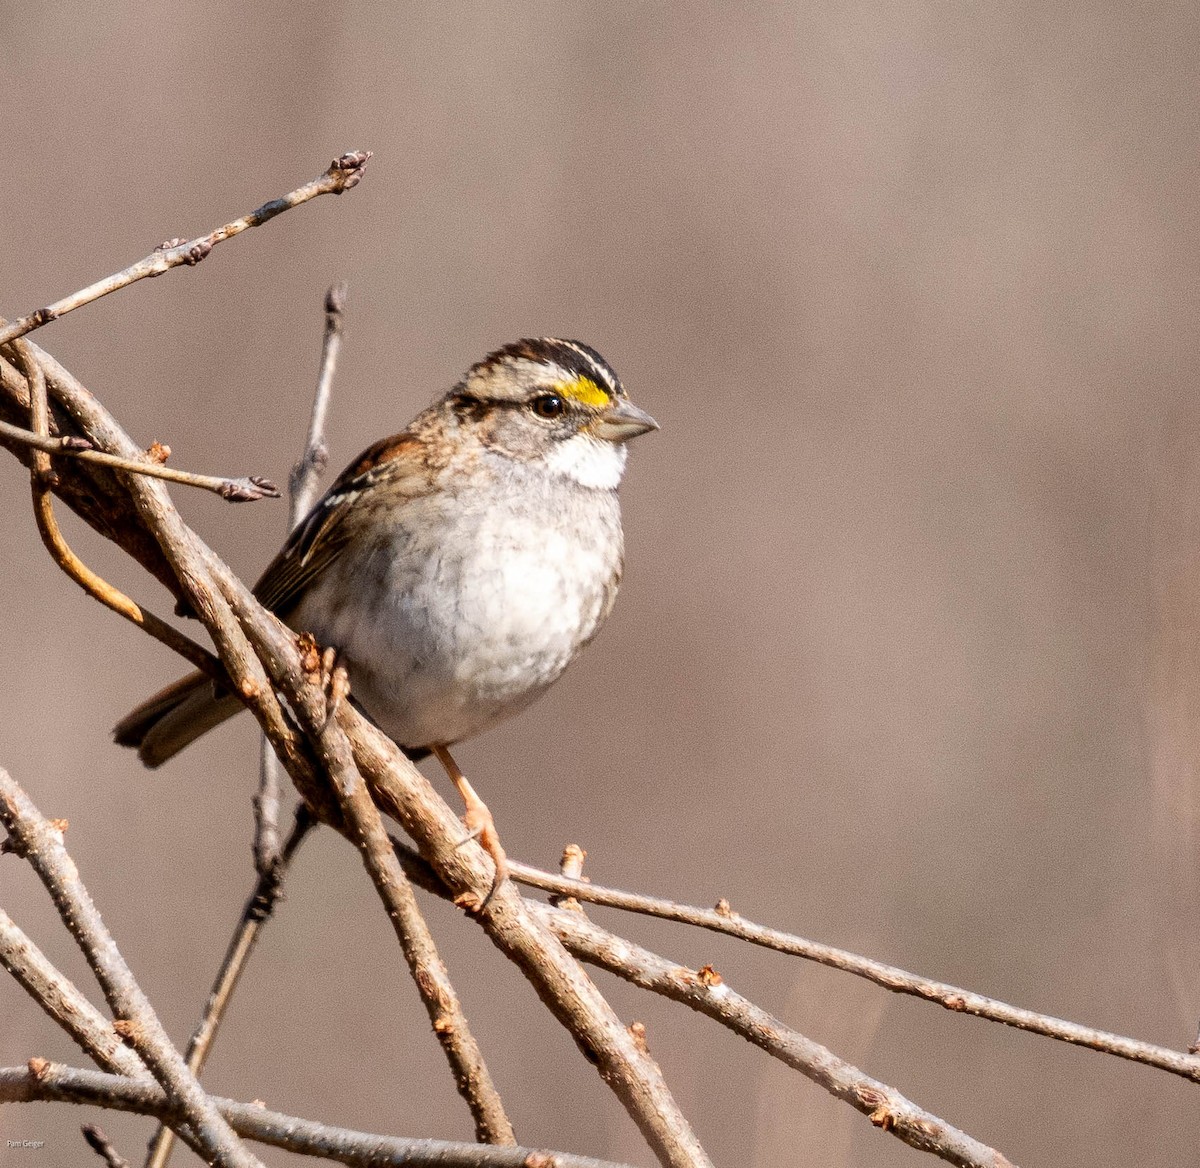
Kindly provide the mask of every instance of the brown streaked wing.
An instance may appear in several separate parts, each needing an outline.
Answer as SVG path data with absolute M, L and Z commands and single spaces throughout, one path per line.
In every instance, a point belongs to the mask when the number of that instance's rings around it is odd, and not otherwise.
M 293 608 L 310 582 L 335 558 L 353 533 L 355 523 L 346 521 L 361 507 L 365 497 L 385 483 L 393 496 L 416 498 L 432 490 L 432 478 L 421 439 L 406 431 L 375 443 L 349 465 L 291 534 L 286 543 L 253 588 L 258 601 L 281 617 Z

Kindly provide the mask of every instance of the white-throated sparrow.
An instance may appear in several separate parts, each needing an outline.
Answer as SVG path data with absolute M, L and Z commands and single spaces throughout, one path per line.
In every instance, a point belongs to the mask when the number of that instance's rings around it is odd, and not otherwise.
M 444 749 L 525 708 L 553 682 L 597 632 L 614 603 L 622 572 L 623 540 L 617 492 L 626 461 L 625 441 L 658 427 L 651 416 L 630 402 L 613 370 L 595 350 L 578 342 L 543 337 L 508 344 L 475 365 L 449 393 L 415 418 L 406 431 L 373 445 L 344 471 L 290 537 L 254 589 L 259 600 L 297 630 L 311 633 L 322 646 L 333 647 L 349 675 L 352 697 L 388 735 L 414 756 L 433 751 L 447 766 L 472 810 L 474 795 Z M 145 765 L 156 767 L 242 707 L 234 696 L 215 693 L 210 680 L 198 672 L 165 689 L 132 712 L 114 729 L 117 743 L 136 747 Z

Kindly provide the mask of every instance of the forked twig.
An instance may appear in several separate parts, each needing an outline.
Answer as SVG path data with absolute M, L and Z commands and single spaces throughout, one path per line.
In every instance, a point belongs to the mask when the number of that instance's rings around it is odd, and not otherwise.
M 0 420 L 0 436 L 23 444 L 43 453 L 68 457 L 126 472 L 146 475 L 210 491 L 231 502 L 246 502 L 279 497 L 279 489 L 269 480 L 260 476 L 232 478 L 207 475 L 175 469 L 156 461 L 143 461 L 124 458 L 95 449 L 87 440 L 74 437 L 54 437 L 26 430 Z
M 525 903 L 554 932 L 571 953 L 645 989 L 670 997 L 706 1014 L 812 1079 L 868 1116 L 875 1125 L 913 1146 L 966 1168 L 1013 1168 L 1003 1155 L 911 1101 L 886 1084 L 879 1082 L 735 993 L 711 967 L 693 971 L 593 925 L 573 896 L 558 904 Z M 404 842 L 393 836 L 391 842 L 402 868 L 414 883 L 435 895 L 446 897 L 450 894 L 429 863 Z M 564 865 L 573 865 L 583 857 L 580 851 L 564 853 Z
M 103 1016 L 90 1001 L 44 954 L 4 911 L 0 909 L 0 962 L 43 1010 L 69 1034 L 80 1047 L 104 1070 L 131 1077 L 149 1078 L 149 1073 L 137 1055 L 123 1043 L 109 1019 Z
M 672 1168 L 707 1168 L 710 1161 L 643 1042 L 623 1025 L 601 992 L 508 880 L 496 887 L 481 910 L 493 882 L 493 864 L 476 841 L 462 846 L 460 821 L 398 747 L 347 703 L 342 703 L 336 714 L 352 746 L 355 763 L 371 788 L 373 799 L 409 831 L 457 903 L 471 911 L 496 946 L 518 966 L 555 1017 L 565 1027 L 631 1116 L 660 1162 Z
M 147 256 L 119 272 L 115 273 L 0 328 L 0 346 L 78 308 L 145 278 L 159 275 L 181 265 L 193 266 L 205 258 L 217 244 L 248 229 L 265 223 L 279 214 L 327 193 L 339 194 L 356 186 L 371 155 L 370 151 L 353 151 L 335 159 L 325 173 L 284 196 L 271 200 L 244 216 L 189 241 L 173 240 L 160 246 Z
M 7 830 L 14 850 L 30 862 L 90 965 L 115 1016 L 115 1028 L 141 1058 L 173 1102 L 196 1143 L 209 1161 L 238 1168 L 262 1168 L 258 1160 L 247 1151 L 187 1068 L 113 941 L 63 844 L 61 834 L 41 814 L 8 773 L 0 767 L 0 820 Z
M 379 813 L 353 761 L 351 749 L 340 726 L 331 717 L 326 725 L 327 755 L 334 789 L 342 807 L 349 838 L 356 844 L 388 914 L 434 1031 L 450 1063 L 458 1089 L 471 1109 L 478 1141 L 489 1144 L 514 1145 L 516 1141 L 510 1122 L 424 916 L 418 908 L 413 888 L 398 860 Z
M 566 878 L 513 860 L 511 867 L 514 880 L 559 895 L 569 895 L 586 902 L 696 926 L 850 973 L 892 991 L 921 998 L 957 1013 L 963 1013 L 1160 1069 L 1200 1083 L 1200 1054 L 1189 1054 L 1029 1010 L 947 983 L 936 981 L 848 951 L 754 923 L 734 913 L 724 901 L 717 909 L 710 910 Z
M 35 518 L 42 541 L 58 566 L 87 592 L 107 607 L 143 629 L 215 679 L 222 680 L 227 676 L 219 659 L 190 638 L 142 607 L 90 569 L 72 550 L 63 536 L 53 512 L 49 455 L 44 451 L 35 449 L 31 473 L 31 484 Z M 45 374 L 34 345 L 18 339 L 11 346 L 27 380 L 31 402 L 31 415 L 35 433 L 40 436 L 48 436 L 48 409 Z
M 1014 1168 L 1011 1162 L 999 1152 L 919 1106 L 889 1086 L 873 1078 L 773 1016 L 732 989 L 709 965 L 698 971 L 681 966 L 596 926 L 581 913 L 547 906 L 540 908 L 546 921 L 573 954 L 636 985 L 702 1012 L 815 1082 L 868 1117 L 872 1124 L 920 1151 L 929 1152 L 960 1168 Z

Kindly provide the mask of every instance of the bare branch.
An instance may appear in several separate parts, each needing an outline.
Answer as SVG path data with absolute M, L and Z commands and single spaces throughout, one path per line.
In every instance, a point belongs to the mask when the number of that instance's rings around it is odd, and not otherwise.
M 113 469 L 151 476 L 210 491 L 228 501 L 237 502 L 256 501 L 265 497 L 278 498 L 280 493 L 277 487 L 269 480 L 260 476 L 234 478 L 212 476 L 175 469 L 154 461 L 141 461 L 123 458 L 93 449 L 86 439 L 43 436 L 0 421 L 0 436 L 49 454 L 74 458 Z
M 458 1089 L 472 1110 L 477 1140 L 485 1143 L 515 1145 L 513 1129 L 428 926 L 417 905 L 414 891 L 396 856 L 377 809 L 353 762 L 350 747 L 336 721 L 330 718 L 325 734 L 336 769 L 331 768 L 331 778 L 343 812 L 349 838 L 356 844 L 390 918 L 435 1033 L 449 1061 Z
M 132 504 L 127 476 L 121 476 L 106 467 L 74 460 L 61 462 L 51 486 L 55 495 L 101 535 L 117 544 L 177 597 L 181 596 L 178 583 L 156 540 Z M 0 418 L 24 430 L 30 421 L 31 401 L 27 380 L 0 351 Z M 51 434 L 73 437 L 94 445 L 82 428 L 57 402 L 51 393 Z M 25 444 L 11 441 L 0 434 L 0 444 L 29 469 L 33 469 L 35 452 Z M 48 366 L 44 366 L 52 389 L 54 375 Z
M 217 679 L 224 678 L 225 674 L 219 660 L 201 646 L 152 613 L 144 609 L 89 568 L 66 543 L 53 512 L 50 490 L 54 479 L 47 453 L 35 448 L 31 472 L 31 485 L 36 523 L 44 544 L 59 567 L 95 599 L 145 630 Z M 24 370 L 29 387 L 33 423 L 39 437 L 47 435 L 48 409 L 44 372 L 31 344 L 19 339 L 12 345 Z
M 210 1100 L 239 1136 L 296 1153 L 319 1157 L 360 1168 L 598 1168 L 627 1168 L 631 1166 L 555 1151 L 385 1136 L 339 1128 L 274 1112 L 259 1106 L 214 1096 Z M 174 1123 L 177 1115 L 166 1095 L 157 1086 L 96 1071 L 78 1069 L 34 1059 L 37 1069 L 14 1067 L 0 1069 L 0 1104 L 39 1101 L 52 1101 L 91 1105 L 151 1116 Z
M 29 860 L 51 896 L 60 915 L 89 962 L 117 1020 L 114 1027 L 128 1041 L 178 1107 L 208 1158 L 213 1162 L 240 1168 L 259 1168 L 259 1162 L 244 1147 L 200 1087 L 173 1046 L 107 930 L 56 830 L 41 814 L 8 773 L 0 767 L 0 817 L 17 852 Z
M 0 962 L 46 1013 L 55 1021 L 105 1070 L 131 1077 L 149 1077 L 149 1073 L 134 1052 L 123 1044 L 108 1018 L 104 1017 L 66 975 L 56 968 L 31 939 L 0 908 Z
M 289 532 L 301 522 L 314 502 L 319 481 L 327 465 L 328 455 L 325 439 L 325 426 L 341 342 L 347 285 L 340 281 L 327 290 L 324 303 L 324 327 L 317 385 L 304 450 L 289 474 Z M 256 866 L 260 873 L 268 872 L 279 859 L 278 830 L 281 782 L 279 763 L 265 735 L 260 742 L 259 788 L 254 798 L 255 827 L 254 852 Z
M 81 1131 L 87 1143 L 97 1154 L 101 1156 L 108 1168 L 130 1168 L 129 1162 L 119 1155 L 102 1129 L 95 1125 L 86 1124 L 81 1126 Z
M 492 885 L 492 864 L 476 842 L 462 846 L 459 820 L 395 744 L 359 715 L 349 703 L 342 703 L 336 715 L 352 745 L 355 762 L 370 785 L 375 799 L 411 833 L 439 876 L 455 895 L 456 903 L 472 911 L 493 942 L 521 969 L 552 1013 L 569 1032 L 632 1117 L 662 1164 L 678 1168 L 699 1168 L 711 1163 L 669 1090 L 659 1068 L 645 1048 L 621 1022 L 599 991 L 508 880 L 494 890 L 485 908 L 479 909 Z
M 255 887 L 248 899 L 215 979 L 199 1023 L 189 1042 L 186 1059 L 189 1070 L 199 1078 L 241 975 L 256 944 L 262 928 L 272 915 L 282 888 L 282 882 L 297 850 L 315 823 L 303 804 L 296 809 L 294 825 L 276 863 L 269 871 L 259 874 Z M 145 1168 L 161 1168 L 169 1159 L 175 1136 L 169 1127 L 160 1126 L 150 1143 Z
M 565 878 L 518 862 L 511 863 L 514 880 L 560 895 L 570 895 L 587 902 L 696 926 L 848 972 L 894 992 L 919 997 L 957 1013 L 967 1014 L 1157 1068 L 1200 1083 L 1200 1057 L 1032 1011 L 949 984 L 931 980 L 876 960 L 754 923 L 733 913 L 725 901 L 714 911 Z
M 698 972 L 672 963 L 652 952 L 605 931 L 578 912 L 541 906 L 538 912 L 573 954 L 638 986 L 680 1002 L 712 1018 L 796 1070 L 869 1117 L 871 1123 L 920 1151 L 929 1152 L 961 1168 L 1013 1168 L 1008 1158 L 908 1100 L 893 1088 L 872 1078 L 738 994 L 708 965 Z
M 307 801 L 320 812 L 319 817 L 336 825 L 340 815 L 313 770 L 312 756 L 283 712 L 261 664 L 227 606 L 222 603 L 202 551 L 208 551 L 182 521 L 162 483 L 136 475 L 127 484 L 136 511 L 157 544 L 172 573 L 174 586 L 191 611 L 199 617 L 214 639 L 229 678 L 228 689 L 256 715 Z M 91 393 L 73 375 L 33 342 L 27 342 L 46 374 L 50 389 L 73 423 L 104 448 L 132 456 L 138 447 Z
M 270 201 L 244 216 L 190 241 L 173 240 L 161 245 L 141 260 L 74 293 L 0 328 L 0 345 L 5 344 L 71 311 L 147 277 L 156 276 L 181 265 L 194 266 L 207 256 L 217 244 L 248 229 L 265 223 L 279 214 L 327 193 L 339 194 L 357 185 L 371 156 L 370 151 L 354 151 L 334 160 L 324 174 L 284 196 Z
M 473 907 L 493 942 L 521 968 L 560 1022 L 565 1025 L 632 1116 L 663 1164 L 676 1168 L 705 1168 L 710 1162 L 669 1091 L 657 1065 L 620 1022 L 599 991 L 560 944 L 527 910 L 512 885 L 501 885 L 484 911 L 478 911 L 492 885 L 492 864 L 477 843 L 461 846 L 461 827 L 450 809 L 397 747 L 344 701 L 335 714 L 353 746 L 355 764 L 372 786 L 373 794 L 413 833 L 463 907 Z M 327 716 L 323 691 L 304 675 L 295 635 L 261 607 L 241 581 L 185 526 L 166 500 L 161 506 L 155 501 L 155 528 L 198 610 L 215 618 L 222 612 L 221 597 L 232 608 L 243 635 L 251 641 L 256 660 L 236 641 L 237 669 L 265 668 L 299 720 L 305 739 L 321 749 Z M 292 755 L 284 761 L 308 801 L 328 800 L 307 761 Z M 148 495 L 156 484 L 145 480 L 136 487 Z M 215 636 L 224 630 L 214 622 L 208 625 Z
M 290 506 L 289 528 L 294 528 L 305 516 L 315 502 L 318 483 L 329 461 L 325 438 L 325 429 L 334 376 L 341 347 L 347 286 L 343 281 L 329 287 L 325 295 L 323 341 L 317 384 L 304 451 L 292 469 L 289 478 Z

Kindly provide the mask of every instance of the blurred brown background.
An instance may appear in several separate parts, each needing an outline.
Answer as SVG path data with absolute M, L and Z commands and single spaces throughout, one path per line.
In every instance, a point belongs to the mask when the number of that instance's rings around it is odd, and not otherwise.
M 1200 1016 L 1195 865 L 1200 459 L 1197 423 L 1197 13 L 1194 4 L 833 3 L 785 4 L 4 4 L 0 59 L 9 177 L 0 187 L 0 314 L 24 313 L 141 256 L 164 237 L 195 235 L 301 183 L 349 147 L 376 151 L 363 184 L 223 246 L 201 266 L 103 300 L 38 335 L 143 441 L 168 441 L 180 467 L 284 477 L 300 445 L 313 389 L 324 287 L 350 280 L 349 322 L 330 435 L 335 465 L 404 422 L 490 347 L 524 334 L 574 335 L 599 347 L 664 431 L 636 443 L 625 490 L 628 578 L 610 627 L 546 701 L 460 752 L 516 856 L 551 865 L 568 840 L 588 847 L 593 878 L 707 904 L 724 894 L 743 913 L 1032 1007 L 1183 1048 Z M 69 844 L 103 913 L 174 1037 L 186 1040 L 249 882 L 255 732 L 243 718 L 153 777 L 108 740 L 115 719 L 180 667 L 51 568 L 28 515 L 24 472 L 0 458 L 3 709 L 0 758 L 48 814 L 70 818 Z M 629 933 L 688 963 L 705 962 L 793 1024 L 1024 1165 L 1183 1164 L 1199 1153 L 1193 1084 L 941 1011 L 803 964 L 644 922 L 621 921 Z M 471 1129 L 356 854 L 326 832 L 307 845 L 229 1018 L 206 1080 L 218 1091 L 342 1125 L 468 1139 Z M 646 1020 L 652 1048 L 719 1165 L 914 1165 L 918 1155 L 709 1022 L 604 981 L 625 1017 Z M 649 1163 L 623 1112 L 478 929 L 433 905 L 444 951 L 524 1141 Z M 236 508 L 181 490 L 183 511 L 241 573 L 254 578 L 282 535 L 282 504 Z M 34 1106 L 0 1110 L 0 1164 L 95 1163 L 76 1133 L 83 1111 Z M 84 1061 L 10 981 L 0 981 L 0 1065 L 38 1055 Z M 3 905 L 90 990 L 83 966 L 30 874 L 12 858 L 0 866 Z M 84 556 L 162 610 L 161 590 L 72 524 Z M 146 1122 L 101 1117 L 122 1150 L 139 1160 Z M 2 1139 L 45 1139 L 43 1151 L 3 1151 Z

